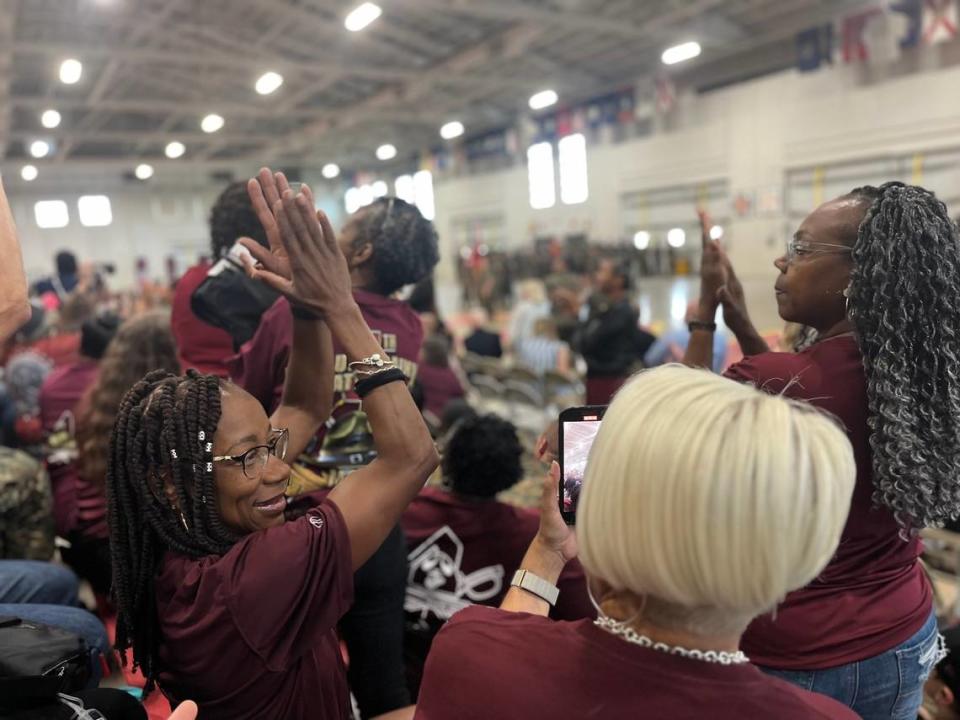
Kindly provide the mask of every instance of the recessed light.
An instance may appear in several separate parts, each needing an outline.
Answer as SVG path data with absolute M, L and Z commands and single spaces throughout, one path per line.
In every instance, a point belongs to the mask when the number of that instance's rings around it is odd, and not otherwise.
M 81 62 L 75 59 L 71 58 L 63 61 L 60 66 L 59 73 L 60 80 L 65 84 L 76 84 L 81 79 L 83 67 Z
M 376 157 L 382 161 L 387 161 L 395 158 L 397 154 L 397 150 L 395 146 L 388 143 L 389 144 L 384 144 L 378 147 L 376 151 Z
M 184 155 L 186 149 L 183 143 L 177 141 L 173 141 L 166 146 L 165 151 L 166 156 L 171 159 L 177 159 Z
M 212 113 L 204 117 L 201 122 L 201 129 L 206 133 L 213 133 L 218 131 L 224 126 L 225 122 L 224 118 L 218 114 Z
M 454 139 L 464 134 L 465 129 L 463 124 L 458 121 L 450 121 L 442 126 L 440 130 L 440 134 L 443 139 Z
M 333 179 L 339 176 L 340 172 L 340 169 L 338 165 L 334 163 L 329 163 L 324 165 L 322 169 L 322 174 L 324 178 L 329 179 Z
M 34 166 L 29 164 L 22 166 L 20 174 L 22 179 L 27 182 L 31 182 L 38 177 L 38 169 Z
M 146 180 L 150 178 L 154 175 L 154 169 L 152 165 L 145 163 L 137 165 L 134 172 L 137 179 L 142 180 Z
M 346 17 L 344 23 L 346 29 L 352 32 L 359 32 L 368 26 L 381 16 L 382 10 L 378 5 L 372 2 L 364 2 L 349 13 Z
M 52 129 L 59 126 L 62 118 L 59 112 L 53 109 L 47 109 L 41 116 L 41 123 L 45 128 Z
M 669 65 L 675 64 L 692 59 L 700 55 L 701 51 L 701 46 L 696 41 L 690 41 L 669 48 L 663 52 L 661 58 L 663 63 Z
M 36 140 L 30 146 L 29 151 L 32 157 L 37 158 L 42 158 L 47 156 L 51 152 L 51 147 L 48 142 L 41 140 Z
M 268 95 L 274 92 L 283 84 L 284 80 L 283 76 L 278 73 L 271 71 L 263 73 L 256 82 L 255 86 L 256 92 L 262 95 Z
M 548 89 L 535 93 L 529 100 L 529 107 L 534 110 L 540 110 L 554 105 L 558 100 L 558 95 L 554 90 Z

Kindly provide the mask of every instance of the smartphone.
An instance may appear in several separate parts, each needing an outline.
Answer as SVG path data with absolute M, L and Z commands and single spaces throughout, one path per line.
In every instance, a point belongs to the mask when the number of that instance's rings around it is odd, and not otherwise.
M 583 483 L 588 456 L 606 410 L 606 406 L 584 406 L 566 409 L 560 413 L 558 426 L 559 462 L 561 473 L 561 479 L 558 499 L 562 515 L 567 524 L 575 525 L 577 508 Z

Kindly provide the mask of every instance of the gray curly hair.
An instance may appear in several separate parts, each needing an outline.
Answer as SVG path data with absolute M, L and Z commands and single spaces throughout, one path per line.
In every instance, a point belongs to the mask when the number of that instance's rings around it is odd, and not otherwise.
M 874 484 L 874 501 L 890 509 L 904 529 L 912 532 L 927 526 L 938 526 L 960 515 L 960 238 L 944 204 L 925 188 L 893 182 L 878 187 L 858 187 L 848 195 L 868 205 L 854 245 L 848 310 L 861 350 L 866 374 Z

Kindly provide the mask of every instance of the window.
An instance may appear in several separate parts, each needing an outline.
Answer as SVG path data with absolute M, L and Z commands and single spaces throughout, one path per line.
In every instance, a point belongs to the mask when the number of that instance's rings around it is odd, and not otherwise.
M 435 217 L 435 203 L 432 176 L 431 172 L 427 170 L 422 170 L 414 174 L 413 179 L 415 203 L 425 218 L 432 221 Z
M 67 203 L 61 200 L 49 200 L 45 201 L 40 201 L 35 204 L 34 209 L 37 226 L 42 229 L 50 229 L 66 227 L 69 223 L 69 213 Z
M 565 204 L 578 204 L 586 201 L 588 197 L 588 179 L 585 138 L 583 134 L 578 133 L 564 137 L 558 142 L 561 201 Z
M 556 201 L 556 192 L 554 174 L 553 147 L 548 141 L 531 145 L 528 150 L 528 167 L 529 199 L 532 209 L 544 209 L 553 207 Z
M 104 227 L 109 226 L 112 222 L 112 212 L 111 203 L 108 197 L 103 195 L 80 196 L 78 203 L 79 218 L 82 225 L 86 227 Z
M 395 185 L 395 193 L 398 198 L 410 203 L 415 203 L 414 178 L 410 175 L 403 175 L 396 178 Z

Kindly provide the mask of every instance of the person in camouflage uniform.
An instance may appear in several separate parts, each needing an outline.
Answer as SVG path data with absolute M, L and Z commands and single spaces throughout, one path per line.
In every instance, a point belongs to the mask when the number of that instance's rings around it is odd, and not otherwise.
M 23 451 L 0 446 L 0 559 L 26 559 L 46 561 L 52 558 L 54 550 L 54 524 L 52 510 L 51 488 L 47 473 L 42 464 Z

